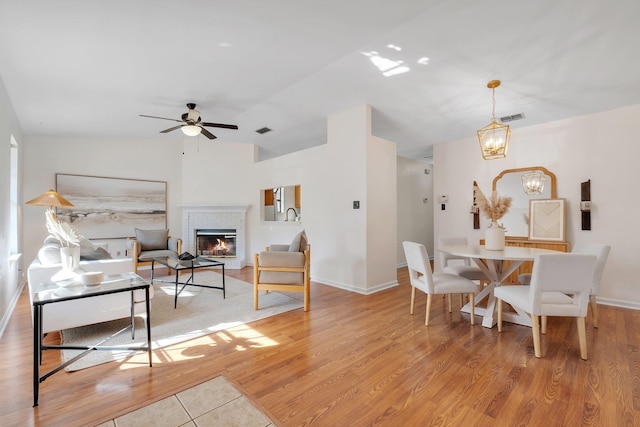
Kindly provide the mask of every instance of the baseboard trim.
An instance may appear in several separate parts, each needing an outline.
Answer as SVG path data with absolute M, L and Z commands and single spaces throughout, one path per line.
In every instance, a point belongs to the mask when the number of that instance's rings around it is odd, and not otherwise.
M 369 289 L 364 289 L 360 288 L 347 284 L 326 279 L 312 277 L 311 280 L 320 283 L 348 291 L 357 293 L 363 295 L 370 295 L 399 285 L 397 280 L 392 281 L 385 283 L 379 284 Z
M 8 306 L 6 311 L 3 316 L 0 322 L 0 339 L 2 339 L 3 334 L 17 304 L 20 296 L 24 288 L 26 281 L 22 280 L 20 285 L 17 287 L 17 291 L 14 295 Z
M 596 302 L 599 304 L 611 306 L 636 310 L 640 310 L 640 302 L 629 301 L 623 300 L 619 300 L 608 298 L 596 297 Z

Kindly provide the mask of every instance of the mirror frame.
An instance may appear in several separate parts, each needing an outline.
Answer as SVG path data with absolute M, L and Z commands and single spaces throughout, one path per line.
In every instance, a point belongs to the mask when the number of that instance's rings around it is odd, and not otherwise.
M 544 173 L 549 179 L 550 191 L 551 199 L 557 199 L 556 178 L 555 174 L 551 172 L 547 169 L 543 167 L 539 166 L 531 166 L 533 167 L 528 167 L 503 170 L 500 174 L 495 177 L 492 184 L 492 191 L 496 191 L 497 185 L 500 180 L 505 175 L 511 173 L 520 173 L 532 171 L 540 171 Z M 528 236 L 505 236 L 509 239 L 514 240 L 529 240 Z
M 553 199 L 557 198 L 556 187 L 556 178 L 555 174 L 551 172 L 547 169 L 538 165 L 533 167 L 527 167 L 523 168 L 509 169 L 502 171 L 499 175 L 494 178 L 492 185 L 492 191 L 495 191 L 497 186 L 498 181 L 507 173 L 511 173 L 540 170 L 544 172 L 544 174 L 550 177 L 551 187 L 551 198 Z

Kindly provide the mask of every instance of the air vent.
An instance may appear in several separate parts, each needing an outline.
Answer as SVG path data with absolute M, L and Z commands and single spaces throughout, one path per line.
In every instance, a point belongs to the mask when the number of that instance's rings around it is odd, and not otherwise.
M 260 134 L 264 134 L 271 131 L 271 129 L 267 127 L 264 127 L 255 131 Z
M 500 122 L 504 123 L 522 119 L 526 117 L 525 116 L 524 113 L 519 113 L 517 114 L 512 115 L 508 116 L 505 116 L 500 118 Z

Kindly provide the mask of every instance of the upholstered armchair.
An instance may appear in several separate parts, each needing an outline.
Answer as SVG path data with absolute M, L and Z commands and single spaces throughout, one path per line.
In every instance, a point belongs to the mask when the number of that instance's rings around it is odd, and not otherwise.
M 149 230 L 135 228 L 135 233 L 136 237 L 129 240 L 128 245 L 128 255 L 134 259 L 134 270 L 137 274 L 139 266 L 151 265 L 153 258 L 162 258 L 175 257 L 182 253 L 182 239 L 169 237 L 169 229 Z
M 290 245 L 275 244 L 268 247 L 263 251 L 254 255 L 254 309 L 258 311 L 260 291 L 271 291 L 304 292 L 304 312 L 309 311 L 310 301 L 310 247 L 304 230 L 295 237 Z

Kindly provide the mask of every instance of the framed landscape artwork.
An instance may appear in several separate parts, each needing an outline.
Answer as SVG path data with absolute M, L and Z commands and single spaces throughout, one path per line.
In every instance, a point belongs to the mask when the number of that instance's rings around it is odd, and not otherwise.
M 529 239 L 534 240 L 561 241 L 565 240 L 565 199 L 539 199 L 537 200 L 530 200 L 529 225 Z
M 56 176 L 56 191 L 72 203 L 75 207 L 68 209 L 58 209 L 57 216 L 61 219 L 71 223 L 84 236 L 91 239 L 124 238 L 135 236 L 134 228 L 153 229 L 167 229 L 167 211 L 166 182 L 65 174 L 58 174 Z

